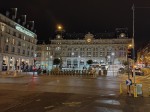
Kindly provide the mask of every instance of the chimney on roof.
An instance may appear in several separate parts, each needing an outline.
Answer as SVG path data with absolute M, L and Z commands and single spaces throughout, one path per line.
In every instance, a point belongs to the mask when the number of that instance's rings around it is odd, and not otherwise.
M 17 16 L 17 8 L 12 8 L 12 19 L 15 20 Z
M 9 17 L 10 13 L 9 11 L 6 11 L 6 16 Z
M 22 21 L 23 19 L 22 25 L 25 26 L 26 22 L 26 15 L 22 15 Z

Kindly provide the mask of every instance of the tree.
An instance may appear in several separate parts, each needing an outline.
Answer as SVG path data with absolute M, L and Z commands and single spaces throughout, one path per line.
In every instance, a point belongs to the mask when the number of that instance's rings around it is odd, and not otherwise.
M 89 63 L 89 65 L 93 63 L 93 61 L 92 60 L 88 60 L 87 63 L 88 65 Z
M 61 61 L 59 58 L 55 58 L 53 61 L 54 66 L 55 65 L 59 65 Z
M 123 64 L 124 65 L 126 66 L 130 63 L 128 61 L 124 61 Z

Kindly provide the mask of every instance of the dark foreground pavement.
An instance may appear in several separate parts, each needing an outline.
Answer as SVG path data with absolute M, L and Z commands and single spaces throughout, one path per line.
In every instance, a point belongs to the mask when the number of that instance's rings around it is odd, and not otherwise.
M 0 93 L 0 112 L 150 112 L 150 98 L 148 97 L 145 98 L 143 97 L 134 98 L 132 97 L 121 95 L 123 96 L 116 96 L 112 95 L 107 96 L 103 95 L 88 95 L 82 94 L 62 93 L 42 92 L 36 92 L 9 90 L 1 90 Z

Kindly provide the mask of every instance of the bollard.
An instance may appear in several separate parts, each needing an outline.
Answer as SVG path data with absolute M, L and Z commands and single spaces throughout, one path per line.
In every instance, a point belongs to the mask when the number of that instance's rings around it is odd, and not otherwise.
M 14 75 L 12 76 L 16 77 L 17 75 L 16 69 L 14 72 Z
M 122 94 L 122 84 L 120 82 L 120 94 Z
M 149 86 L 148 91 L 149 97 L 150 95 L 150 88 Z
M 137 97 L 137 88 L 135 84 L 134 87 L 134 97 Z

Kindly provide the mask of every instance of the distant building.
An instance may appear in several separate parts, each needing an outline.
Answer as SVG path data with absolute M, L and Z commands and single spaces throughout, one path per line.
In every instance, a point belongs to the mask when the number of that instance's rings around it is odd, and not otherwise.
M 14 21 L 14 16 L 12 19 L 2 14 L 0 14 L 0 71 L 15 70 L 19 70 L 25 67 L 25 66 L 29 66 L 28 67 L 33 65 L 33 62 L 36 49 L 37 37 L 37 36 L 33 31 L 29 30 L 22 25 Z
M 150 42 L 143 47 L 143 48 L 138 50 L 137 55 L 137 61 L 140 66 L 140 64 L 146 66 L 150 66 Z
M 39 55 L 37 59 L 38 59 L 39 65 L 46 67 L 51 69 L 53 60 L 56 58 L 62 59 L 61 60 L 62 67 L 69 68 L 77 68 L 81 69 L 85 66 L 87 66 L 87 61 L 89 60 L 93 60 L 94 64 L 121 64 L 126 61 L 127 61 L 127 51 L 128 45 L 132 43 L 132 41 L 130 38 L 129 39 L 125 33 L 120 33 L 120 35 L 119 36 L 115 38 L 111 38 L 101 39 L 101 37 L 96 36 L 96 39 L 93 34 L 89 33 L 80 38 L 70 38 L 65 39 L 65 35 L 63 38 L 61 35 L 57 35 L 56 38 L 50 41 L 52 43 L 46 44 L 39 44 L 38 47 L 39 50 L 37 52 Z

